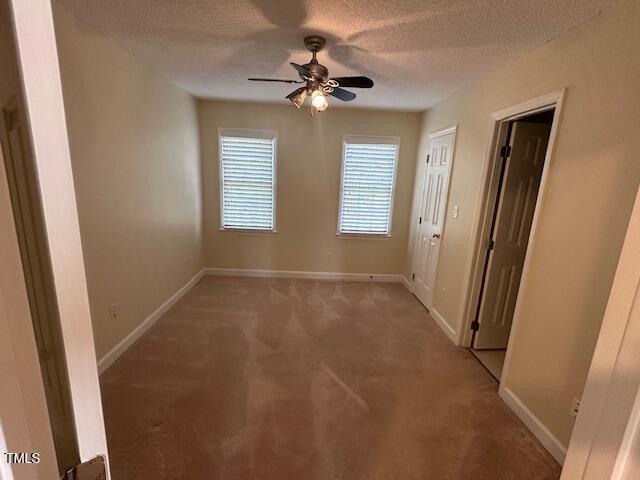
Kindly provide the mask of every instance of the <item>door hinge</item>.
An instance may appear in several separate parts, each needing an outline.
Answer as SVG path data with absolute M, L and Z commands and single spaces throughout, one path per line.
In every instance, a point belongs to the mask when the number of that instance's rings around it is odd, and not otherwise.
M 501 147 L 501 149 L 500 156 L 505 159 L 509 157 L 511 155 L 511 151 L 512 149 L 510 145 L 505 145 Z
M 428 154 L 426 159 L 426 163 L 428 164 L 430 160 L 430 154 Z
M 412 273 L 412 281 L 416 280 L 415 279 L 415 273 Z
M 489 250 L 493 250 L 495 247 L 495 241 L 493 239 L 489 239 L 487 249 Z
M 478 331 L 480 326 L 479 322 L 477 321 L 473 321 L 471 324 L 471 330 L 474 331 Z
M 419 224 L 423 223 L 422 222 L 422 217 L 419 217 Z
M 69 469 L 61 479 L 62 480 L 106 480 L 106 473 L 105 456 L 99 455 L 85 462 L 79 464 Z

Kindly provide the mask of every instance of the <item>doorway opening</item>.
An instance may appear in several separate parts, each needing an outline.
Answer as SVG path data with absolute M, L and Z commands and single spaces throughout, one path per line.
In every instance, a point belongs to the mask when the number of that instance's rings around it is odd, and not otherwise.
M 556 109 L 554 105 L 532 112 L 501 120 L 498 130 L 499 146 L 496 150 L 493 176 L 496 180 L 487 195 L 486 238 L 485 248 L 480 252 L 479 263 L 481 273 L 478 292 L 471 324 L 471 352 L 497 380 L 501 380 L 516 307 L 517 299 L 525 266 L 526 255 L 529 244 L 552 131 Z

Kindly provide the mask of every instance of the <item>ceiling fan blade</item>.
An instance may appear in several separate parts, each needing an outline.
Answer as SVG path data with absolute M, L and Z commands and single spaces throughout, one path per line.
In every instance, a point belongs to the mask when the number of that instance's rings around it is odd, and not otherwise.
M 290 99 L 295 96 L 301 93 L 307 89 L 306 87 L 300 87 L 289 94 L 284 98 Z
M 334 88 L 329 94 L 343 101 L 350 101 L 356 98 L 356 94 L 343 89 L 338 87 L 339 88 Z
M 298 64 L 291 62 L 290 63 L 298 72 L 301 76 L 311 78 L 313 77 L 313 75 L 309 70 L 302 66 Z
M 371 88 L 374 86 L 374 82 L 370 78 L 363 76 L 352 76 L 350 77 L 341 77 L 333 78 L 339 85 L 341 87 L 364 88 Z
M 292 80 L 280 79 L 260 78 L 250 78 L 247 80 L 252 81 L 256 81 L 273 82 L 294 83 L 303 83 L 303 81 L 299 80 Z

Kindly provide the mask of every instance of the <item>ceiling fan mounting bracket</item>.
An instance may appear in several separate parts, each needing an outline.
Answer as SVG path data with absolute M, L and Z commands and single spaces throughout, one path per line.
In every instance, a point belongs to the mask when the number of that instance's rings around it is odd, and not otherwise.
M 323 49 L 326 43 L 325 38 L 317 35 L 313 35 L 305 37 L 304 42 L 307 49 L 313 53 L 317 53 Z

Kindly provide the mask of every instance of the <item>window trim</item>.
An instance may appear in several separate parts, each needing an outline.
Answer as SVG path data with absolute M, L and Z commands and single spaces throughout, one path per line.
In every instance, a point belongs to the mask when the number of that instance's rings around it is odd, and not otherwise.
M 219 232 L 264 235 L 277 234 L 277 160 L 278 138 L 278 132 L 274 130 L 258 129 L 245 129 L 218 127 L 218 178 L 219 200 Z M 272 140 L 273 144 L 273 222 L 271 229 L 225 227 L 223 222 L 224 214 L 223 164 L 222 151 L 222 137 L 230 137 L 253 138 Z
M 337 237 L 370 240 L 390 239 L 392 235 L 394 205 L 397 183 L 397 176 L 400 152 L 400 137 L 396 136 L 382 136 L 364 135 L 344 134 L 342 144 L 342 158 L 340 172 L 340 184 L 336 233 Z M 348 143 L 355 144 L 389 144 L 396 145 L 396 155 L 393 174 L 391 198 L 389 210 L 388 233 L 365 233 L 341 232 L 340 228 L 342 217 L 343 208 L 342 208 L 344 184 L 344 174 L 346 154 L 346 147 Z

